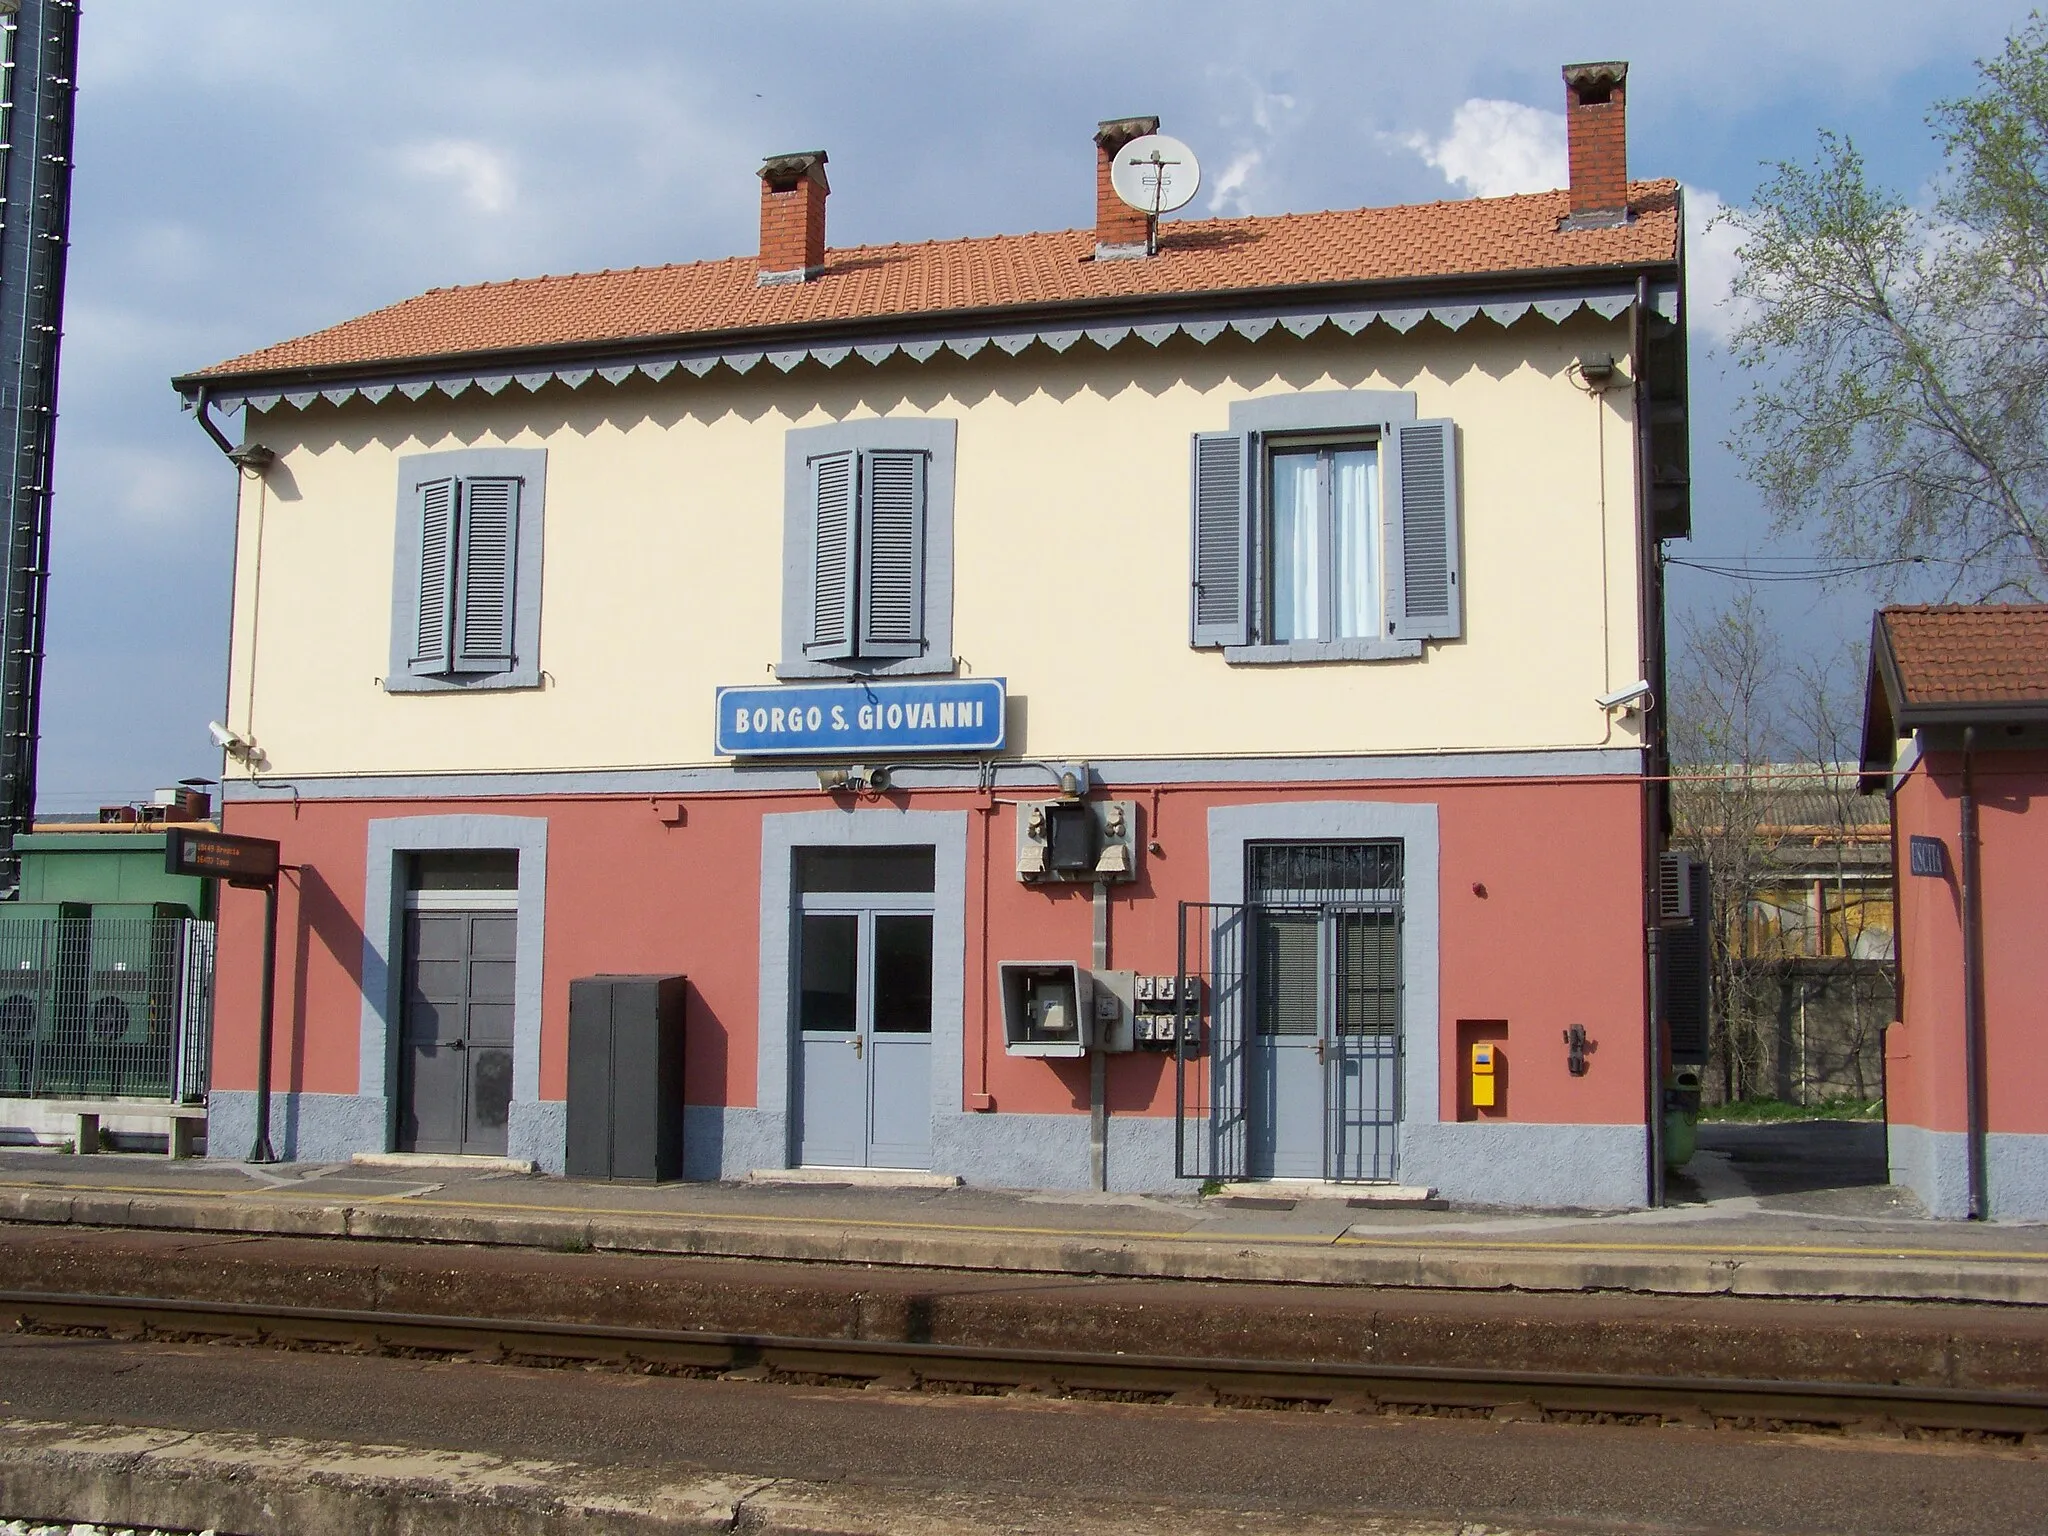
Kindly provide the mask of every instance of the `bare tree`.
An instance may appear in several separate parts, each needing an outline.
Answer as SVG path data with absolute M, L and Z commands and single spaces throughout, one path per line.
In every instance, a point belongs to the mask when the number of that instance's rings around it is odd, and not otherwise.
M 1754 911 L 1771 852 L 1765 829 L 1771 813 L 1773 747 L 1778 739 L 1777 698 L 1785 673 L 1768 621 L 1751 595 L 1745 594 L 1710 619 L 1684 618 L 1671 686 L 1670 739 L 1674 770 L 1673 809 L 1677 841 L 1708 864 L 1716 928 L 1712 950 L 1711 1056 L 1720 1069 L 1722 1098 L 1729 1103 L 1749 1096 L 1766 1082 L 1771 1060 L 1771 956 L 1759 939 Z
M 1826 831 L 1820 864 L 1831 901 L 1820 904 L 1815 946 L 1818 978 L 1830 987 L 1846 987 L 1849 1008 L 1841 1037 L 1843 1064 L 1855 1097 L 1868 1099 L 1876 1085 L 1865 1065 L 1876 1057 L 1889 1011 L 1877 1005 L 1892 993 L 1890 930 L 1872 931 L 1869 879 L 1887 865 L 1887 858 L 1871 859 L 1870 819 L 1862 812 L 1872 803 L 1859 793 L 1857 755 L 1860 730 L 1862 659 L 1860 647 L 1846 644 L 1836 655 L 1804 661 L 1794 668 L 1795 685 L 1787 711 L 1798 749 L 1817 766 L 1812 797 Z M 1881 962 L 1872 976 L 1872 961 Z

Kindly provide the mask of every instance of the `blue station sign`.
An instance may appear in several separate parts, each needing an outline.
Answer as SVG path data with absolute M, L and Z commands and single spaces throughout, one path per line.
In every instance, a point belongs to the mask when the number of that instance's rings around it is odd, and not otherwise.
M 716 693 L 715 753 L 725 756 L 909 755 L 919 753 L 991 752 L 1001 750 L 1005 741 L 1005 680 L 1000 678 L 932 681 L 876 681 L 806 685 L 722 687 Z

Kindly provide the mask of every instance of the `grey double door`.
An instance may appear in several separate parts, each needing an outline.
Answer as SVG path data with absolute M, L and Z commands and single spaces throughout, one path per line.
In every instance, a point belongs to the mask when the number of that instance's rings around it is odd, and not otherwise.
M 794 1125 L 796 1161 L 805 1166 L 923 1169 L 931 1166 L 933 925 L 930 895 L 904 892 L 869 894 L 818 891 L 802 897 L 795 968 L 801 984 L 796 1006 L 798 1051 Z
M 1399 1102 L 1399 912 L 1325 905 L 1306 908 L 1255 907 L 1252 916 L 1256 957 L 1252 1038 L 1248 1055 L 1250 1124 L 1249 1171 L 1256 1178 L 1371 1180 L 1393 1177 Z
M 1401 935 L 1401 845 L 1380 844 L 1256 845 L 1249 851 L 1248 885 L 1256 900 L 1245 910 L 1250 952 L 1250 1015 L 1245 1062 L 1247 1172 L 1254 1178 L 1296 1178 L 1358 1181 L 1394 1178 L 1400 1113 Z
M 405 918 L 397 1147 L 402 1151 L 504 1155 L 512 1090 L 516 914 L 510 911 L 410 910 Z

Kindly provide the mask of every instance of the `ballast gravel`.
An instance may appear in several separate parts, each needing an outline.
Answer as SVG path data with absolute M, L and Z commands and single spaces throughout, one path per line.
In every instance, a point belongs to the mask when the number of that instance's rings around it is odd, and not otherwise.
M 85 1523 L 45 1523 L 20 1520 L 0 1521 L 0 1536 L 217 1536 L 212 1530 L 196 1533 L 151 1527 L 114 1526 Z

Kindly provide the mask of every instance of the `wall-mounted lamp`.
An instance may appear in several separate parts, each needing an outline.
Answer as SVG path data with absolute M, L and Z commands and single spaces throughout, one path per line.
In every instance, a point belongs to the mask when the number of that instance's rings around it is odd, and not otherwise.
M 254 472 L 260 475 L 275 463 L 277 456 L 275 451 L 259 443 L 251 443 L 233 449 L 227 456 L 240 469 Z
M 1577 363 L 1577 371 L 1580 378 L 1588 389 L 1597 392 L 1606 390 L 1615 382 L 1617 375 L 1616 361 L 1611 354 L 1596 354 L 1580 358 Z

